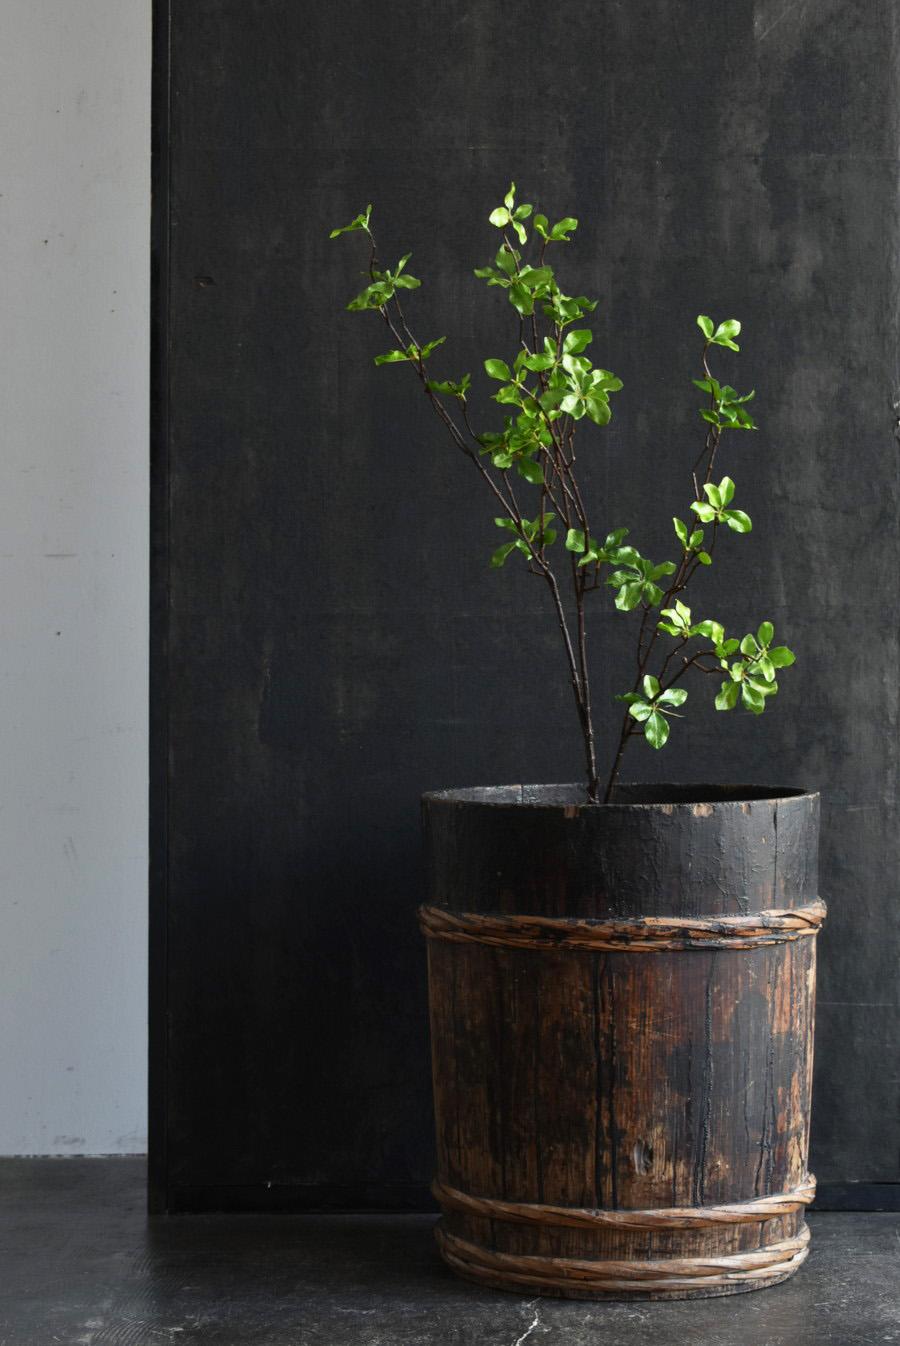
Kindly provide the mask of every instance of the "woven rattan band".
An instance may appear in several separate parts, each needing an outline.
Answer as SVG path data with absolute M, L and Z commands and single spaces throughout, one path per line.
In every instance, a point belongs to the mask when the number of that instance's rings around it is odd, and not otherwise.
M 555 1258 L 503 1253 L 482 1248 L 459 1238 L 439 1226 L 435 1232 L 443 1259 L 463 1276 L 490 1284 L 549 1292 L 662 1294 L 694 1289 L 714 1293 L 719 1289 L 779 1281 L 792 1273 L 808 1255 L 809 1232 L 805 1225 L 796 1236 L 759 1249 L 722 1256 L 659 1259 L 642 1261 L 594 1261 L 571 1258 Z
M 419 909 L 420 926 L 429 939 L 517 948 L 656 951 L 718 948 L 741 949 L 781 943 L 816 934 L 826 915 L 826 905 L 819 900 L 795 909 L 770 910 L 744 915 L 701 917 L 645 917 L 612 920 L 472 913 L 456 913 L 429 904 Z
M 792 1190 L 744 1202 L 716 1206 L 663 1208 L 639 1210 L 609 1210 L 522 1203 L 470 1195 L 435 1180 L 431 1191 L 444 1211 L 454 1210 L 499 1221 L 540 1226 L 587 1228 L 607 1227 L 670 1230 L 761 1222 L 791 1213 L 812 1202 L 815 1194 L 815 1178 L 809 1174 L 805 1181 Z

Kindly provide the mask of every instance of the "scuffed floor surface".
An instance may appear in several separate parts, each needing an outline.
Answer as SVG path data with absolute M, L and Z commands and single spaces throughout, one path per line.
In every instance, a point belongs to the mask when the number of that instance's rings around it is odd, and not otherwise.
M 454 1279 L 434 1252 L 430 1216 L 192 1216 L 148 1221 L 144 1212 L 144 1163 L 132 1160 L 0 1160 L 0 1346 L 194 1346 L 522 1346 L 844 1346 L 871 1346 L 900 1341 L 900 1214 L 812 1214 L 813 1251 L 805 1267 L 783 1287 L 729 1298 L 670 1304 L 593 1304 L 529 1299 L 481 1290 Z

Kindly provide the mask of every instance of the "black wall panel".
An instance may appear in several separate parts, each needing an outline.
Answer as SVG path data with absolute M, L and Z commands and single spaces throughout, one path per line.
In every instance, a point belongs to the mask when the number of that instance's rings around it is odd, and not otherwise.
M 742 318 L 744 352 L 719 364 L 734 383 L 758 389 L 759 432 L 728 447 L 723 460 L 755 525 L 751 538 L 726 538 L 693 603 L 737 629 L 765 615 L 799 656 L 764 719 L 716 715 L 702 686 L 663 754 L 635 746 L 626 776 L 798 784 L 823 791 L 823 889 L 831 914 L 822 939 L 813 1166 L 822 1183 L 890 1184 L 900 1179 L 898 1084 L 898 405 L 898 41 L 896 8 L 886 0 L 734 1 L 700 10 L 685 0 L 603 0 L 587 4 L 239 0 L 159 0 L 157 11 L 153 887 L 153 1195 L 157 1207 L 415 1204 L 425 1199 L 432 1158 L 423 952 L 413 915 L 421 892 L 418 797 L 422 789 L 478 783 L 572 779 L 581 770 L 577 728 L 544 592 L 515 567 L 489 572 L 494 510 L 473 472 L 443 438 L 408 370 L 372 366 L 385 341 L 376 318 L 343 311 L 365 264 L 357 236 L 330 242 L 327 231 L 371 201 L 385 258 L 410 250 L 424 287 L 410 300 L 417 331 L 448 339 L 434 367 L 450 377 L 515 348 L 506 301 L 470 276 L 496 245 L 486 217 L 512 179 L 553 218 L 573 213 L 582 225 L 558 263 L 575 290 L 597 295 L 594 357 L 625 379 L 610 429 L 585 435 L 582 457 L 596 514 L 660 559 L 671 550 L 670 515 L 687 510 L 689 469 L 698 449 L 695 313 Z M 625 687 L 633 624 L 599 596 L 592 637 L 599 706 Z M 472 414 L 484 429 L 497 419 L 478 374 Z M 601 754 L 611 753 L 612 710 L 601 732 Z

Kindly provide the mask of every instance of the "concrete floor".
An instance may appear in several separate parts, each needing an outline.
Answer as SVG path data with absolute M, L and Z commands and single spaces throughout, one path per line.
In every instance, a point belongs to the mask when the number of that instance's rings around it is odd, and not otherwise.
M 729 1298 L 670 1304 L 596 1304 L 528 1299 L 485 1291 L 455 1279 L 440 1263 L 432 1245 L 430 1216 L 186 1216 L 148 1221 L 144 1211 L 144 1164 L 136 1160 L 0 1160 L 0 1346 L 208 1346 L 526 1346 L 783 1346 L 864 1346 L 900 1341 L 900 1214 L 812 1213 L 812 1256 L 792 1281 L 773 1289 Z

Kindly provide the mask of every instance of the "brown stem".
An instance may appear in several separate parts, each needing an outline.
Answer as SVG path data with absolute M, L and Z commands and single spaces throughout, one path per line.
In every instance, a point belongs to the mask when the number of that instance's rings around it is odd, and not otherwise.
M 572 554 L 578 634 L 578 651 L 582 696 L 582 722 L 588 771 L 588 800 L 592 803 L 598 803 L 599 782 L 597 772 L 593 730 L 590 685 L 588 673 L 584 595 L 585 584 L 583 574 L 577 574 L 576 555 Z
M 540 511 L 541 527 L 536 544 L 527 536 L 513 486 L 504 471 L 502 490 L 480 458 L 480 442 L 470 423 L 466 403 L 462 402 L 463 424 L 475 447 L 468 443 L 463 432 L 430 386 L 424 360 L 420 353 L 410 361 L 435 412 L 445 425 L 457 447 L 471 460 L 507 517 L 515 523 L 518 536 L 526 542 L 529 552 L 529 569 L 547 581 L 558 622 L 584 742 L 587 773 L 587 794 L 590 802 L 596 803 L 599 794 L 588 671 L 584 604 L 585 578 L 578 570 L 574 554 L 572 561 L 577 637 L 574 645 L 557 579 L 544 554 L 543 527 L 546 499 L 552 503 L 566 527 L 570 527 L 574 512 L 587 535 L 587 517 L 577 484 L 571 471 L 571 459 L 566 459 L 562 430 L 544 413 L 552 441 L 552 451 L 542 450 L 550 475 L 545 471 L 545 483 L 541 493 Z M 394 294 L 393 299 L 398 321 L 394 321 L 388 302 L 379 309 L 386 324 L 400 348 L 407 344 L 419 353 L 421 349 L 407 323 L 399 298 Z M 367 230 L 371 242 L 370 275 L 373 280 L 377 257 L 374 236 Z M 536 320 L 532 315 L 531 330 L 534 353 L 538 351 L 539 336 Z M 553 488 L 554 478 L 559 484 L 561 495 L 557 500 Z M 524 324 L 520 322 L 520 337 L 524 346 Z
M 688 547 L 684 547 L 682 557 L 671 583 L 660 604 L 661 609 L 668 606 L 677 594 L 682 592 L 700 564 L 695 555 Z M 721 435 L 717 427 L 710 425 L 706 435 L 704 446 L 691 471 L 695 500 L 700 500 L 700 490 L 696 473 L 701 463 L 706 457 L 705 484 L 711 480 L 714 462 Z M 638 635 L 637 672 L 632 690 L 637 691 L 646 672 L 659 632 L 658 627 L 654 627 L 645 648 L 644 644 L 650 608 L 646 607 Z M 615 756 L 604 795 L 604 804 L 609 802 L 617 781 L 626 745 L 634 730 L 634 722 L 626 706 Z M 683 667 L 668 684 L 670 686 L 692 666 L 701 667 L 703 672 L 717 672 L 696 663 L 697 655 L 688 660 L 683 660 Z M 687 642 L 683 641 L 666 656 L 659 678 L 660 686 L 671 661 Z M 707 359 L 709 342 L 703 348 L 702 361 L 706 379 L 711 380 L 712 376 Z M 713 536 L 709 554 L 713 553 L 718 531 L 718 520 L 713 526 Z M 710 390 L 710 410 L 715 406 L 715 396 Z

